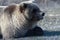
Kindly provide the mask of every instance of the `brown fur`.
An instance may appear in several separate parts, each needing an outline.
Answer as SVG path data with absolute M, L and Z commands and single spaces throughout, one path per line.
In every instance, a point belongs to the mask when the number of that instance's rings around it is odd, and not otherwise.
M 3 11 L 11 13 L 15 10 L 16 6 L 17 5 L 10 5 L 9 7 L 5 8 L 5 10 Z
M 5 8 L 1 16 L 0 23 L 1 28 L 1 32 L 3 36 L 4 39 L 12 38 L 17 37 L 21 37 L 25 35 L 29 29 L 33 29 L 36 25 L 39 20 L 43 19 L 43 14 L 40 14 L 41 11 L 40 10 L 38 6 L 32 3 L 20 3 L 22 4 L 11 5 Z

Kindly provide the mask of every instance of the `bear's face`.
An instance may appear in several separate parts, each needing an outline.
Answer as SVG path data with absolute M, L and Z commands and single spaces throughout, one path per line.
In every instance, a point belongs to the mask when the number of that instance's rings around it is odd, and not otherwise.
M 46 14 L 44 13 L 40 10 L 38 6 L 32 3 L 27 3 L 29 4 L 25 3 L 21 3 L 23 4 L 20 4 L 20 12 L 24 15 L 27 20 L 32 21 L 38 21 L 42 19 L 44 18 L 42 17 Z

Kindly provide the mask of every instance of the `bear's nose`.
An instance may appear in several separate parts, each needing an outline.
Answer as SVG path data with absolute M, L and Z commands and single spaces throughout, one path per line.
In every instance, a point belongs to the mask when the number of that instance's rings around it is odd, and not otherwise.
M 42 16 L 46 15 L 44 14 L 46 13 L 42 13 Z

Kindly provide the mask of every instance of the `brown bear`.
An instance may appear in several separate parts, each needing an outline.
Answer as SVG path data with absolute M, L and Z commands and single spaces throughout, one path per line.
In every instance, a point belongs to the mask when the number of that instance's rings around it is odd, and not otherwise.
M 23 2 L 19 4 L 10 5 L 5 8 L 2 14 L 1 14 L 1 17 L 0 17 L 0 29 L 1 29 L 1 33 L 0 34 L 2 34 L 3 37 L 3 39 L 7 40 L 6 39 L 9 39 L 9 38 L 18 38 L 19 37 L 29 36 L 30 34 L 29 34 L 29 31 L 31 33 L 33 32 L 32 36 L 35 33 L 35 35 L 41 33 L 42 36 L 43 32 L 41 28 L 35 26 L 37 26 L 37 24 L 39 20 L 42 20 L 45 14 L 45 13 L 43 13 L 35 3 L 27 3 L 27 2 Z M 39 31 L 39 33 L 37 33 Z M 38 29 L 38 30 L 37 29 Z M 40 31 L 39 30 L 40 30 Z M 27 34 L 27 35 L 26 35 Z

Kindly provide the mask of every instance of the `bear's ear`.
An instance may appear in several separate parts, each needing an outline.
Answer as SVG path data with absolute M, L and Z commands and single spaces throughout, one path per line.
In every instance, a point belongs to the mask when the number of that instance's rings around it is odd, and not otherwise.
M 16 7 L 16 5 L 11 5 L 7 7 L 4 9 L 4 12 L 12 13 L 15 9 Z
M 27 8 L 27 4 L 23 3 L 24 4 L 21 4 L 19 8 L 21 13 L 23 13 L 26 8 Z

